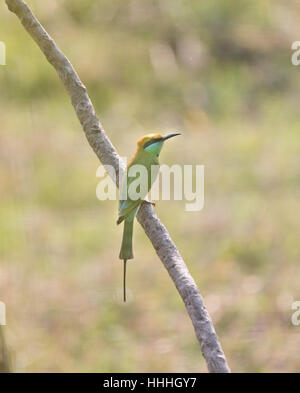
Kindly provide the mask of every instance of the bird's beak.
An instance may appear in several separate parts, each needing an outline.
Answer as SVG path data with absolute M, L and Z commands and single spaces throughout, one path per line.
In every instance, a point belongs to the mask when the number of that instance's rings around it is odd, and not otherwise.
M 167 134 L 167 135 L 163 137 L 163 141 L 164 141 L 170 138 L 174 137 L 178 135 L 181 135 L 181 133 L 170 133 L 172 134 Z

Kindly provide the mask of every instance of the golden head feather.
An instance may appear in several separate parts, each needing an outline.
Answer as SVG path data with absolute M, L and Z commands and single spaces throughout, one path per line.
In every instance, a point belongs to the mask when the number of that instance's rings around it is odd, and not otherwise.
M 139 149 L 145 146 L 145 144 L 151 140 L 155 141 L 156 140 L 158 141 L 162 139 L 164 137 L 161 134 L 157 133 L 152 133 L 144 136 L 139 139 L 138 138 L 137 145 L 138 149 Z

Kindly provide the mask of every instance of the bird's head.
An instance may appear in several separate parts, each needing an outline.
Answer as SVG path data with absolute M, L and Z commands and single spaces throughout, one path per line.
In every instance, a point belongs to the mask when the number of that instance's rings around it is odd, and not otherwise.
M 164 136 L 158 133 L 152 133 L 154 134 L 149 134 L 142 137 L 137 141 L 137 144 L 138 150 L 144 150 L 156 156 L 158 156 L 165 141 L 168 139 L 178 135 L 182 135 L 179 133 L 174 133 L 168 134 Z

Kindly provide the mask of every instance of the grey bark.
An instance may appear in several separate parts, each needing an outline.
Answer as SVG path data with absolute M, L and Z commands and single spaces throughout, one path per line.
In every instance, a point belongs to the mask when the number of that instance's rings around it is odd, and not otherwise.
M 230 372 L 226 359 L 215 331 L 214 327 L 195 282 L 189 272 L 185 263 L 164 225 L 160 222 L 151 205 L 144 203 L 141 207 L 137 218 L 151 242 L 173 281 L 184 303 L 193 324 L 202 353 L 206 361 L 209 372 L 220 372 L 225 373 Z M 123 163 L 105 132 L 96 114 L 92 103 L 84 86 L 70 62 L 39 22 L 23 0 L 5 0 L 9 10 L 16 14 L 24 27 L 43 52 L 50 64 L 54 67 L 67 91 L 89 143 L 103 165 L 112 165 L 117 173 L 117 183 L 125 168 Z

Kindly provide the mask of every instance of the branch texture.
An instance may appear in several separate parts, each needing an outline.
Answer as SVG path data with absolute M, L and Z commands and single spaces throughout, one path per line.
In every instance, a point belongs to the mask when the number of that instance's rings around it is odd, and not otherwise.
M 211 320 L 195 282 L 189 272 L 187 267 L 164 225 L 159 220 L 151 205 L 144 203 L 141 207 L 137 217 L 144 230 L 168 272 L 184 302 L 185 306 L 192 321 L 198 341 L 199 341 L 202 353 L 206 361 L 209 372 L 230 372 L 223 352 Z M 33 14 L 25 2 L 21 0 L 5 0 L 9 10 L 16 14 L 27 31 L 43 52 L 50 64 L 54 67 L 67 91 L 89 143 L 103 165 L 112 165 L 117 173 L 117 183 L 123 172 L 125 167 L 99 121 L 85 87 L 79 78 L 71 63 L 58 47 Z

